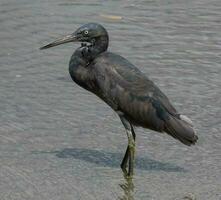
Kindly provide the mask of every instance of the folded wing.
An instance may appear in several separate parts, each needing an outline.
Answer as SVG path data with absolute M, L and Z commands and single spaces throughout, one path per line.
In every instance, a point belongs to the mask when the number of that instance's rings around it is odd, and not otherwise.
M 154 83 L 145 76 L 133 65 L 121 56 L 111 53 L 106 53 L 97 58 L 100 62 L 97 62 L 95 71 L 97 79 L 97 84 L 100 90 L 97 95 L 101 97 L 107 103 L 116 111 L 121 111 L 129 121 L 135 125 L 140 126 L 161 132 L 166 132 L 183 143 L 189 145 L 196 142 L 196 138 L 193 129 L 189 124 L 182 120 L 176 110 L 172 105 L 169 100 Z

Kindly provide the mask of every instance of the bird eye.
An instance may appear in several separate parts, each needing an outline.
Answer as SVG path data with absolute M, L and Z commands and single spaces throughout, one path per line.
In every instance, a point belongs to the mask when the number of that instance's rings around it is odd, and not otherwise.
M 84 31 L 84 34 L 87 35 L 88 34 L 88 30 Z

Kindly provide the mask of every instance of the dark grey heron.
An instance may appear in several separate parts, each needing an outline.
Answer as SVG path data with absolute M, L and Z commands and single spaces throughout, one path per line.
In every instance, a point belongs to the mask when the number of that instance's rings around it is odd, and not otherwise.
M 178 113 L 176 109 L 172 105 L 169 100 L 154 83 L 150 80 L 136 67 L 127 60 L 119 55 L 107 51 L 108 47 L 109 39 L 107 31 L 102 25 L 95 23 L 89 23 L 80 27 L 72 34 L 68 35 L 40 48 L 41 49 L 45 49 L 65 43 L 72 42 L 81 42 L 81 46 L 74 52 L 70 60 L 69 67 L 70 76 L 77 84 L 101 98 L 105 102 L 118 114 L 124 127 L 125 127 L 128 139 L 128 145 L 121 166 L 124 173 L 129 176 L 133 176 L 134 166 L 135 140 L 135 134 L 133 126 L 139 126 L 159 132 L 165 132 L 184 144 L 189 146 L 196 143 L 198 138 L 193 128 L 191 120 L 187 117 Z

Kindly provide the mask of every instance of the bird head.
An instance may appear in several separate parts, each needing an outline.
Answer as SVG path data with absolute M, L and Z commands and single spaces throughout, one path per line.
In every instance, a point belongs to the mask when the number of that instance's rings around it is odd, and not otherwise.
M 108 42 L 108 34 L 104 27 L 102 25 L 95 23 L 89 23 L 84 25 L 79 28 L 73 33 L 60 38 L 51 43 L 48 44 L 40 48 L 41 49 L 46 49 L 52 47 L 57 46 L 61 44 L 72 42 L 87 42 L 93 45 L 98 41 L 102 38 L 106 38 Z

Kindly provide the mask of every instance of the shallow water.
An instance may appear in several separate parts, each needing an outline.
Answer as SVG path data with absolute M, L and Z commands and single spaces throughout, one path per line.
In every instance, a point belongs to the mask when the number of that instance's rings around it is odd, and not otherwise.
M 0 200 L 28 200 L 32 199 L 57 200 L 82 199 L 93 200 L 98 199 L 111 200 L 115 199 L 130 200 L 178 200 L 187 198 L 201 200 L 221 200 L 221 89 L 221 41 L 221 4 L 220 0 L 196 0 L 192 1 L 170 0 L 145 1 L 137 0 L 105 1 L 37 0 L 0 0 L 0 141 Z M 108 29 L 111 41 L 110 50 L 118 53 L 127 58 L 136 65 L 164 91 L 179 111 L 191 117 L 195 125 L 199 138 L 198 144 L 190 148 L 183 145 L 169 136 L 138 128 L 136 130 L 137 136 L 136 167 L 134 181 L 124 179 L 119 166 L 127 144 L 126 134 L 116 114 L 106 105 L 93 95 L 82 89 L 72 82 L 68 73 L 68 63 L 71 55 L 77 45 L 69 44 L 45 51 L 39 51 L 39 47 L 59 36 L 72 32 L 81 25 L 91 21 L 99 22 Z M 112 15 L 120 17 L 111 17 L 107 15 Z

